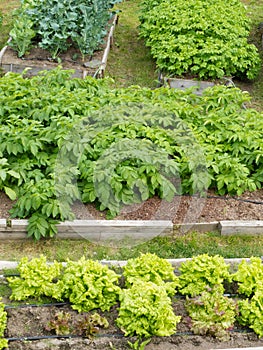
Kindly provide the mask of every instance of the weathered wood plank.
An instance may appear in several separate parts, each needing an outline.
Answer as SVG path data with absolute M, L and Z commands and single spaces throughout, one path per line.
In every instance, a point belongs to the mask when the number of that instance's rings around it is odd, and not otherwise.
M 222 235 L 241 234 L 251 235 L 258 234 L 263 234 L 263 221 L 259 220 L 247 221 L 241 221 L 237 220 L 239 221 L 220 221 L 219 223 L 219 227 Z
M 0 232 L 3 231 L 7 230 L 6 229 L 6 219 L 0 219 Z
M 202 222 L 200 223 L 186 223 L 182 224 L 174 225 L 174 233 L 185 233 L 191 231 L 204 232 L 208 232 L 219 231 L 219 222 Z
M 127 238 L 134 239 L 150 239 L 156 236 L 172 234 L 173 230 L 173 225 L 171 221 L 139 221 L 135 220 L 125 221 L 114 220 L 110 221 L 104 220 L 77 220 L 75 221 L 67 221 L 63 222 L 58 225 L 58 237 L 63 238 L 81 239 L 83 238 L 88 240 L 97 241 L 113 240 L 116 241 L 122 240 Z
M 73 221 L 68 221 L 62 222 L 57 225 L 58 229 L 58 233 L 57 237 L 63 239 L 85 239 L 95 241 L 99 241 L 112 240 L 119 241 L 127 238 L 131 239 L 140 240 L 150 239 L 159 235 L 163 236 L 173 234 L 173 225 L 171 221 L 157 221 L 125 220 L 121 221 L 114 220 L 110 221 L 106 220 L 77 220 Z M 27 230 L 28 220 L 11 220 L 11 225 L 7 227 L 6 222 L 3 218 L 2 226 L 2 230 L 0 225 L 0 240 L 8 240 L 12 239 L 17 240 L 27 238 Z

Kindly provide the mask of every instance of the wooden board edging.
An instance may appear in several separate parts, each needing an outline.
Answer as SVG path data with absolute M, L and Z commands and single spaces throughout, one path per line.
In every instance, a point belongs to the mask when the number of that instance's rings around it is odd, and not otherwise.
M 221 235 L 230 235 L 234 234 L 247 235 L 256 235 L 263 234 L 263 221 L 261 220 L 257 220 L 245 221 L 241 220 L 235 221 L 230 220 L 232 221 L 220 221 L 219 224 Z
M 127 260 L 100 260 L 99 262 L 104 265 L 113 266 L 123 267 L 127 264 Z M 4 269 L 12 269 L 16 268 L 19 262 L 20 261 L 0 261 L 0 272 Z M 174 268 L 178 268 L 182 263 L 192 260 L 192 258 L 179 258 L 175 259 L 163 259 L 169 262 Z M 248 263 L 250 260 L 250 258 L 229 258 L 223 260 L 228 264 L 236 266 L 239 264 L 245 259 Z M 62 262 L 63 266 L 66 266 L 67 264 L 66 262 Z M 52 261 L 47 263 L 52 264 Z
M 258 220 L 248 221 L 230 221 L 208 222 L 192 223 L 174 224 L 169 220 L 75 220 L 62 222 L 57 225 L 58 229 L 57 239 L 84 239 L 96 241 L 105 240 L 121 240 L 127 238 L 142 240 L 149 239 L 158 236 L 171 236 L 176 237 L 176 235 L 184 234 L 195 231 L 200 232 L 219 232 L 223 235 L 239 234 L 254 235 L 263 234 L 263 221 Z M 28 220 L 0 219 L 0 239 L 5 240 L 31 239 L 27 237 L 27 230 Z

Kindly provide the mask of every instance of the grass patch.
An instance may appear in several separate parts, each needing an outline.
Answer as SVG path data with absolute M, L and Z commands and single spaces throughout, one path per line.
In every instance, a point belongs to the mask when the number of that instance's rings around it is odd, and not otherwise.
M 0 11 L 3 15 L 3 23 L 1 27 L 0 38 L 0 49 L 5 46 L 9 36 L 9 33 L 12 27 L 13 17 L 12 19 L 12 14 L 14 9 L 18 8 L 20 3 L 19 0 L 1 0 L 0 3 Z
M 157 87 L 157 82 L 158 76 L 153 58 L 151 56 L 149 48 L 145 47 L 144 40 L 139 39 L 139 24 L 140 0 L 134 0 L 132 1 L 125 1 L 119 4 L 115 8 L 120 11 L 119 13 L 119 22 L 115 29 L 114 38 L 114 44 L 110 52 L 106 70 L 106 75 L 114 79 L 116 87 L 127 87 L 131 85 L 137 85 L 152 88 Z
M 226 258 L 242 258 L 254 256 L 263 256 L 263 236 L 246 236 L 242 235 L 222 236 L 218 233 L 200 233 L 194 232 L 172 237 L 157 237 L 144 243 L 133 246 L 127 246 L 119 247 L 112 245 L 110 247 L 92 243 L 84 240 L 66 240 L 52 239 L 35 242 L 29 241 L 9 241 L 0 243 L 0 260 L 18 260 L 25 256 L 29 258 L 38 257 L 43 254 L 51 261 L 55 260 L 64 261 L 68 259 L 77 260 L 84 256 L 87 258 L 98 260 L 125 260 L 139 256 L 142 253 L 155 253 L 160 257 L 169 259 L 184 258 L 188 258 L 197 255 L 206 253 L 210 255 L 214 255 L 218 254 Z

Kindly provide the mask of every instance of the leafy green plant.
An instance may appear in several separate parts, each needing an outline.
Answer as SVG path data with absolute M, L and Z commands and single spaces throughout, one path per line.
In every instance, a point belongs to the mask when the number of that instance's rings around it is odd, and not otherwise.
M 263 337 L 263 289 L 261 284 L 256 290 L 253 296 L 249 301 L 249 299 L 241 300 L 238 302 L 239 312 L 238 320 L 240 324 L 247 326 L 253 330 L 260 338 Z
M 172 200 L 175 194 L 191 194 L 204 195 L 207 188 L 211 188 L 220 194 L 240 195 L 245 191 L 253 191 L 262 187 L 263 155 L 262 146 L 263 114 L 251 108 L 242 108 L 250 99 L 249 94 L 238 89 L 221 86 L 206 89 L 202 96 L 195 95 L 192 89 L 185 91 L 163 88 L 153 90 L 134 86 L 126 89 L 108 89 L 109 80 L 84 79 L 71 79 L 72 72 L 59 69 L 42 73 L 30 79 L 14 73 L 9 73 L 0 79 L 0 131 L 1 135 L 0 152 L 0 188 L 13 200 L 18 198 L 11 211 L 12 218 L 29 218 L 28 235 L 36 239 L 55 236 L 57 229 L 56 223 L 65 220 L 73 220 L 72 205 L 77 199 L 85 203 L 94 203 L 99 210 L 107 210 L 109 219 L 116 216 L 123 206 L 141 202 L 156 195 L 167 201 Z
M 160 70 L 169 75 L 183 76 L 187 73 L 199 78 L 220 78 L 227 76 L 245 77 L 252 80 L 258 75 L 260 68 L 260 57 L 256 46 L 248 43 L 250 23 L 244 5 L 239 1 L 233 0 L 226 2 L 222 0 L 216 2 L 203 0 L 195 1 L 174 0 L 172 1 L 165 0 L 161 1 L 143 1 L 142 8 L 140 31 L 141 37 L 145 38 L 147 46 L 151 47 L 151 52 Z
M 176 293 L 176 289 L 179 285 L 178 277 L 174 275 L 174 270 L 171 264 L 167 260 L 159 258 L 157 255 L 148 253 L 147 254 L 143 254 L 139 257 L 134 259 L 129 259 L 123 270 L 123 274 L 126 280 L 126 285 L 128 288 L 139 280 L 147 282 L 152 282 L 156 284 L 165 286 L 166 290 L 169 295 L 173 295 Z
M 179 268 L 180 275 L 179 276 L 179 281 L 180 285 L 179 292 L 185 295 L 198 296 L 209 288 L 215 288 L 222 293 L 224 291 L 224 287 L 223 282 L 226 280 L 231 280 L 231 276 L 229 270 L 230 265 L 226 264 L 223 257 L 217 255 L 213 256 L 209 256 L 208 254 L 204 254 L 193 257 L 192 259 L 182 263 Z
M 236 281 L 238 284 L 238 292 L 245 295 L 249 297 L 253 295 L 258 289 L 262 289 L 263 271 L 263 266 L 261 258 L 257 257 L 251 257 L 249 261 L 243 260 L 239 263 L 238 267 L 237 272 L 232 275 L 233 281 Z
M 24 18 L 30 18 L 32 22 L 31 27 L 37 35 L 37 42 L 40 47 L 47 50 L 51 53 L 51 57 L 55 60 L 58 56 L 60 52 L 65 52 L 71 45 L 77 45 L 83 56 L 87 54 L 92 55 L 102 41 L 106 33 L 106 28 L 110 15 L 110 8 L 114 5 L 112 1 L 93 0 L 86 3 L 80 0 L 75 1 L 61 0 L 46 0 L 42 1 L 22 1 L 20 11 L 20 16 L 24 23 Z M 17 46 L 21 46 L 24 40 L 22 36 L 17 35 Z M 25 33 L 30 36 L 29 30 Z
M 174 314 L 172 309 L 171 300 L 168 296 L 164 285 L 157 286 L 155 283 L 138 280 L 138 282 L 133 284 L 130 288 L 122 290 L 120 294 L 120 305 L 118 317 L 116 321 L 117 325 L 125 334 L 125 336 L 129 336 L 136 335 L 140 337 L 151 337 L 152 335 L 163 336 L 168 336 L 176 332 L 176 327 L 181 318 L 181 317 Z
M 68 299 L 72 306 L 72 308 L 80 312 L 84 311 L 88 311 L 99 308 L 103 311 L 108 310 L 117 303 L 120 291 L 120 287 L 117 285 L 119 277 L 116 273 L 107 266 L 92 260 L 87 260 L 83 257 L 77 261 L 68 261 L 63 273 L 63 275 L 59 282 L 60 290 L 61 294 L 59 299 Z
M 210 335 L 214 336 L 222 341 L 228 340 L 230 336 L 229 334 L 229 330 L 233 329 L 236 316 L 237 309 L 235 301 L 223 295 L 221 290 L 217 288 L 209 290 L 202 291 L 201 295 L 194 298 L 187 298 L 186 303 L 186 308 L 190 318 L 191 329 L 195 334 L 204 335 Z
M 5 310 L 5 306 L 1 301 L 0 304 L 0 349 L 4 349 L 8 347 L 8 342 L 5 338 L 4 340 L 4 335 L 7 323 L 7 313 Z
M 54 318 L 49 321 L 47 327 L 45 328 L 49 331 L 53 331 L 54 330 L 56 335 L 67 335 L 71 333 L 72 329 L 71 322 L 72 324 L 72 319 L 71 314 L 63 311 L 62 311 L 55 314 Z
M 43 296 L 47 296 L 56 298 L 59 289 L 57 281 L 61 274 L 62 264 L 56 261 L 55 260 L 52 264 L 48 264 L 45 256 L 42 255 L 38 258 L 34 258 L 29 261 L 27 257 L 22 258 L 19 263 L 17 268 L 20 275 L 19 277 L 8 277 L 7 279 L 12 290 L 12 295 L 11 293 L 10 299 L 17 300 L 24 300 L 29 297 L 40 298 Z
M 33 22 L 28 17 L 24 16 L 21 17 L 23 18 L 19 18 L 15 20 L 13 27 L 10 32 L 10 35 L 12 39 L 8 44 L 8 46 L 12 47 L 18 53 L 18 57 L 23 57 L 30 49 L 32 44 L 32 40 L 35 36 L 36 34 L 34 30 L 32 29 L 33 25 Z
M 134 343 L 128 341 L 128 346 L 129 344 L 130 349 L 139 350 L 144 350 L 146 345 L 150 343 L 151 339 L 147 339 L 143 341 L 141 339 L 137 339 Z

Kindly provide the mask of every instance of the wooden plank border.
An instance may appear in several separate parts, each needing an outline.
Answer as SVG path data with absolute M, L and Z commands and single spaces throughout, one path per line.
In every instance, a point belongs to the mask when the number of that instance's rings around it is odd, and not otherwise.
M 209 232 L 218 232 L 222 235 L 240 234 L 253 235 L 263 234 L 263 221 L 258 220 L 250 221 L 230 221 L 208 222 L 192 223 L 174 224 L 169 220 L 75 220 L 62 222 L 57 225 L 58 229 L 57 238 L 64 239 L 77 239 L 75 240 L 85 239 L 94 241 L 109 240 L 119 241 L 126 238 L 142 240 L 151 239 L 157 236 L 173 236 L 173 237 L 195 231 L 202 233 Z M 27 230 L 28 220 L 0 219 L 0 239 L 5 240 L 31 239 L 27 237 Z
M 220 231 L 222 235 L 230 235 L 234 234 L 247 235 L 256 235 L 263 234 L 263 221 L 259 220 L 245 221 L 240 220 L 242 221 L 220 221 L 219 225 Z

